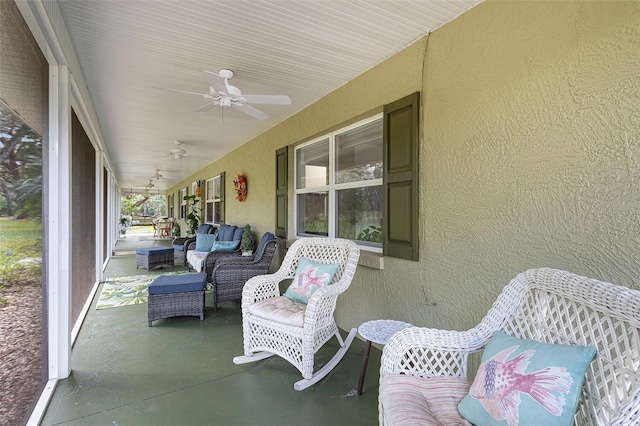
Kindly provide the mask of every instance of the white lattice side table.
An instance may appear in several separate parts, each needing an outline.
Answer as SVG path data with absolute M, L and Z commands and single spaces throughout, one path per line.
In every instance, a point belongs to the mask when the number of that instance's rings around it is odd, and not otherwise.
M 406 328 L 413 327 L 413 325 L 409 323 L 393 320 L 373 320 L 361 324 L 358 328 L 358 332 L 366 341 L 365 351 L 364 355 L 363 362 L 357 389 L 358 395 L 362 395 L 364 381 L 368 364 L 371 347 L 372 343 L 382 344 L 382 345 L 386 344 L 390 337 L 397 332 Z

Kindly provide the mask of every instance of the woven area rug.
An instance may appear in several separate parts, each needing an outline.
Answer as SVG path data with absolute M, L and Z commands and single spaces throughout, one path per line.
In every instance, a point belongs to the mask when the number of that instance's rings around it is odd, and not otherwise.
M 148 291 L 148 285 L 158 276 L 142 275 L 132 276 L 112 278 L 105 281 L 97 304 L 95 309 L 103 309 L 147 303 Z
M 160 275 L 137 275 L 135 276 L 117 277 L 107 279 L 104 284 L 98 301 L 96 306 L 96 310 L 147 303 L 149 284 Z M 186 271 L 178 271 L 174 272 L 168 272 L 161 275 L 173 275 L 188 272 Z

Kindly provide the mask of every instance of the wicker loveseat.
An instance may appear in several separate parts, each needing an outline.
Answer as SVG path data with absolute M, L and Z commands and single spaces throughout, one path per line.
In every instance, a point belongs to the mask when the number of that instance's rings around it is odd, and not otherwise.
M 481 323 L 469 331 L 451 331 L 414 327 L 403 330 L 393 335 L 384 348 L 381 362 L 379 404 L 379 424 L 407 424 L 407 419 L 421 418 L 416 424 L 439 424 L 432 413 L 427 413 L 428 404 L 417 400 L 429 398 L 433 393 L 412 392 L 411 389 L 445 378 L 468 378 L 468 357 L 471 353 L 482 351 L 496 330 L 511 336 L 547 343 L 591 346 L 596 348 L 596 355 L 587 369 L 574 421 L 576 425 L 640 425 L 640 291 L 603 282 L 555 269 L 542 268 L 530 270 L 520 274 L 507 285 Z M 452 393 L 449 388 L 442 393 Z M 400 391 L 398 383 L 403 383 Z
M 183 260 L 186 267 L 186 255 L 188 248 L 191 244 L 195 242 L 195 236 L 190 236 L 186 237 L 178 237 L 174 238 L 172 242 L 172 246 L 174 250 L 174 258 Z M 201 224 L 197 229 L 196 233 L 201 233 L 210 234 L 214 233 L 216 229 L 213 225 L 209 224 Z
M 217 259 L 221 257 L 238 257 L 242 256 L 239 248 L 233 252 L 219 251 L 210 252 L 206 255 L 201 272 L 207 273 L 207 282 L 212 282 L 212 275 Z M 232 225 L 223 224 L 218 228 L 217 233 L 218 234 L 217 241 L 240 241 L 243 231 L 243 227 Z M 196 243 L 195 239 L 187 245 L 187 251 L 195 249 Z M 195 265 L 191 265 L 192 269 Z

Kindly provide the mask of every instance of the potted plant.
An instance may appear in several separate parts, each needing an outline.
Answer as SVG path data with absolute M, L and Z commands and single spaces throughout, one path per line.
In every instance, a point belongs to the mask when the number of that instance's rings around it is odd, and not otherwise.
M 129 223 L 129 218 L 125 216 L 122 216 L 119 221 L 119 230 L 121 235 L 125 236 L 126 234 L 127 227 L 129 226 L 130 222 Z
M 382 228 L 371 225 L 367 228 L 366 228 L 357 236 L 357 240 L 381 243 L 383 242 Z
M 246 224 L 243 230 L 241 239 L 240 248 L 242 252 L 242 256 L 250 256 L 253 254 L 254 246 L 254 241 L 253 234 L 251 230 L 251 226 L 248 224 Z
M 199 213 L 200 213 L 199 209 L 198 204 L 200 200 L 194 195 L 184 196 L 184 199 L 187 203 L 187 207 L 190 213 L 186 216 L 185 220 L 189 229 L 188 230 L 188 235 L 193 237 L 196 233 L 197 229 L 199 225 L 200 218 Z
M 176 237 L 180 237 L 181 233 L 181 230 L 180 225 L 178 222 L 174 222 L 173 229 L 173 236 Z

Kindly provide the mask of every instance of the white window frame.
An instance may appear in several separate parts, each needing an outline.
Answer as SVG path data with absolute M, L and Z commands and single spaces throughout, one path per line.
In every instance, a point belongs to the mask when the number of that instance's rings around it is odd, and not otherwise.
M 188 195 L 188 188 L 186 187 L 183 189 L 179 190 L 180 208 L 179 215 L 180 215 L 179 219 L 184 220 L 186 217 L 186 213 L 187 203 L 185 199 L 184 201 L 184 197 Z
M 222 189 L 220 183 L 221 175 L 217 175 L 206 180 L 206 182 L 204 190 L 205 194 L 203 198 L 205 198 L 205 223 L 212 224 L 220 224 L 220 219 L 215 217 L 215 203 L 219 203 L 222 201 L 221 197 Z M 208 205 L 213 203 L 212 210 L 214 217 L 209 219 L 208 214 Z M 220 192 L 216 199 L 215 188 L 215 183 L 217 180 L 220 187 Z M 211 184 L 213 187 L 212 193 L 214 198 L 208 198 L 209 194 L 209 187 Z
M 380 113 L 351 125 L 338 129 L 295 147 L 294 152 L 294 226 L 296 238 L 313 237 L 317 235 L 303 233 L 299 233 L 298 228 L 298 195 L 310 193 L 323 192 L 328 192 L 328 237 L 333 238 L 337 238 L 337 213 L 336 209 L 337 201 L 336 193 L 340 190 L 383 185 L 383 178 L 337 184 L 335 183 L 336 161 L 335 157 L 336 145 L 336 136 L 378 120 L 382 120 L 384 114 Z M 297 185 L 298 181 L 298 163 L 297 158 L 299 150 L 303 148 L 325 140 L 329 139 L 329 184 L 308 188 L 298 189 Z M 364 245 L 362 241 L 354 240 L 363 250 L 379 253 L 383 252 L 382 244 L 370 245 Z
M 174 213 L 175 213 L 175 209 L 174 202 L 175 194 L 171 194 L 167 196 L 167 204 L 168 210 L 167 208 L 168 217 L 173 218 L 175 218 Z

